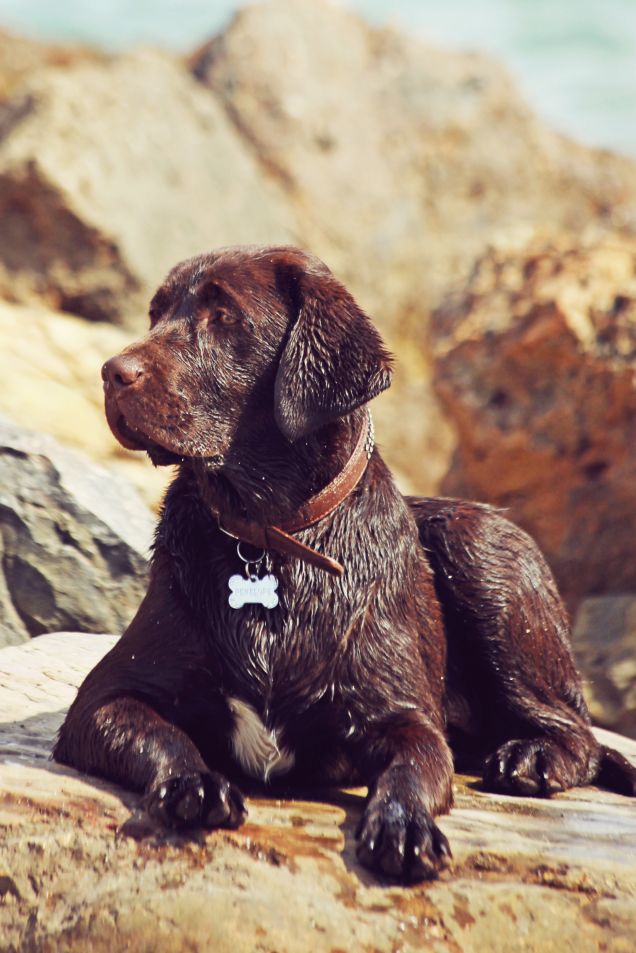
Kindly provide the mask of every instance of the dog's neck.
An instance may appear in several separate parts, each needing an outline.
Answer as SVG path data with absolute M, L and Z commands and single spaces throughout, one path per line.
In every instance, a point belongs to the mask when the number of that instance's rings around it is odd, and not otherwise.
M 202 496 L 230 521 L 234 518 L 253 520 L 263 525 L 293 522 L 295 514 L 316 494 L 333 483 L 347 467 L 353 456 L 359 453 L 361 435 L 368 451 L 372 446 L 372 435 L 369 429 L 369 416 L 365 407 L 329 424 L 291 445 L 279 431 L 268 428 L 257 437 L 253 432 L 245 449 L 237 449 L 227 458 L 219 469 L 212 469 L 199 462 L 195 471 Z

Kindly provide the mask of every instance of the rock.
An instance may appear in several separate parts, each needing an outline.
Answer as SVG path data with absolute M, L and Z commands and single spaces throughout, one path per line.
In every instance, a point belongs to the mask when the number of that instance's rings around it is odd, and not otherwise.
M 593 597 L 583 600 L 578 610 L 573 630 L 573 647 L 579 668 L 585 680 L 585 695 L 592 717 L 596 723 L 636 739 L 636 594 L 630 594 Z
M 379 438 L 408 490 L 433 491 L 444 473 L 455 442 L 432 391 L 428 314 L 493 239 L 530 231 L 549 220 L 557 230 L 636 230 L 636 165 L 628 160 L 578 146 L 551 131 L 531 113 L 500 64 L 484 56 L 448 53 L 394 31 L 371 28 L 351 12 L 317 0 L 269 0 L 240 11 L 230 27 L 190 58 L 189 68 L 158 54 L 136 53 L 108 60 L 37 69 L 2 105 L 0 123 L 0 294 L 19 301 L 33 300 L 86 317 L 140 323 L 152 288 L 176 260 L 222 243 L 294 241 L 320 254 L 377 320 L 399 360 L 394 387 L 377 402 Z
M 131 322 L 142 327 L 150 293 L 176 261 L 218 245 L 246 242 L 277 242 L 289 240 L 292 222 L 287 208 L 233 128 L 220 105 L 179 64 L 157 53 L 137 52 L 106 63 L 80 63 L 63 68 L 40 71 L 3 105 L 0 127 L 0 291 L 13 300 L 41 299 L 49 306 L 89 318 Z
M 240 134 L 281 183 L 298 209 L 305 239 L 319 254 L 323 254 L 387 326 L 398 332 L 411 324 L 418 335 L 427 310 L 497 233 L 535 227 L 548 219 L 557 227 L 583 230 L 592 220 L 607 226 L 611 220 L 636 230 L 636 164 L 609 154 L 580 147 L 547 129 L 529 110 L 503 66 L 485 55 L 446 52 L 393 30 L 372 28 L 350 11 L 322 0 L 269 0 L 240 10 L 228 28 L 190 58 L 192 72 L 220 98 Z
M 25 431 L 0 417 L 0 644 L 20 641 L 56 628 L 68 627 L 85 631 L 105 630 L 121 632 L 133 616 L 145 591 L 148 553 L 152 538 L 153 518 L 129 483 L 58 444 L 53 438 Z
M 81 679 L 113 643 L 113 637 L 58 632 L 0 652 L 0 685 L 4 715 L 0 729 L 0 894 L 0 933 L 5 951 L 92 950 L 166 951 L 177 949 L 239 953 L 261 950 L 295 953 L 359 950 L 449 953 L 509 953 L 631 951 L 636 930 L 636 821 L 631 800 L 592 788 L 578 789 L 546 801 L 483 794 L 470 777 L 456 777 L 456 808 L 439 822 L 453 845 L 454 865 L 438 882 L 406 888 L 378 883 L 356 863 L 353 833 L 362 808 L 364 791 L 330 792 L 320 803 L 307 799 L 250 797 L 248 823 L 236 832 L 217 831 L 186 838 L 156 835 L 143 837 L 135 795 L 52 763 L 46 756 Z M 634 758 L 636 743 L 604 734 Z M 122 835 L 136 825 L 137 839 Z
M 64 444 L 84 451 L 94 460 L 108 465 L 128 478 L 147 502 L 156 508 L 171 474 L 171 468 L 153 469 L 145 454 L 126 451 L 112 436 L 105 419 L 100 369 L 104 361 L 117 353 L 131 341 L 133 335 L 104 322 L 88 322 L 80 318 L 35 307 L 6 304 L 0 300 L 0 352 L 3 356 L 0 380 L 0 412 L 10 416 L 18 425 L 48 433 Z
M 549 222 L 554 229 L 578 235 L 591 228 L 636 230 L 636 164 L 606 152 L 584 148 L 552 131 L 530 111 L 504 67 L 488 56 L 449 52 L 393 30 L 372 28 L 345 7 L 316 0 L 269 0 L 242 8 L 226 30 L 191 56 L 191 70 L 221 100 L 245 143 L 286 192 L 296 213 L 303 243 L 326 260 L 378 322 L 399 359 L 394 387 L 378 401 L 379 435 L 390 461 L 408 478 L 411 488 L 430 493 L 445 473 L 454 440 L 430 387 L 429 313 L 492 241 L 529 233 Z
M 435 378 L 437 392 L 457 434 L 457 452 L 441 487 L 446 494 L 476 498 L 507 508 L 508 515 L 537 538 L 572 606 L 583 596 L 636 590 L 633 530 L 636 506 L 636 242 L 614 236 L 597 242 L 574 245 L 570 239 L 536 242 L 515 250 L 490 250 L 480 259 L 466 287 L 437 311 L 432 322 L 436 344 Z
M 72 44 L 60 44 L 44 43 L 18 35 L 0 28 L 0 102 L 12 94 L 24 83 L 28 81 L 35 71 L 48 66 L 56 66 L 65 67 L 77 62 L 106 62 L 108 56 L 94 48 Z M 3 122 L 0 118 L 0 130 Z M 0 117 L 3 112 L 0 106 Z

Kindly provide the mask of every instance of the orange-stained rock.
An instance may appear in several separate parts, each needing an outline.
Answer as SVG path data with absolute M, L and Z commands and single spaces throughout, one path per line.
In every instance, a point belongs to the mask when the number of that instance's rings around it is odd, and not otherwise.
M 500 505 L 539 541 L 571 603 L 586 594 L 615 593 L 636 588 L 634 529 L 636 505 L 636 242 L 613 237 L 587 245 L 574 245 L 571 240 L 537 242 L 519 250 L 489 251 L 478 262 L 466 287 L 437 311 L 432 322 L 436 344 L 436 390 L 457 433 L 457 452 L 442 487 L 445 493 L 476 498 Z

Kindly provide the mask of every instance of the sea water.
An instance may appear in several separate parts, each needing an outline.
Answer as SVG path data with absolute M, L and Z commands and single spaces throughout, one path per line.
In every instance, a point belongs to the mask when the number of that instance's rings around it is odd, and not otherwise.
M 606 147 L 636 156 L 636 0 L 392 0 L 346 0 L 345 4 L 375 23 L 390 23 L 452 49 L 481 50 L 498 54 L 509 66 L 535 110 L 557 128 L 590 145 Z M 223 27 L 240 4 L 233 0 L 61 0 L 0 0 L 0 23 L 38 37 L 89 42 L 117 50 L 133 44 L 157 44 L 181 51 L 194 47 Z

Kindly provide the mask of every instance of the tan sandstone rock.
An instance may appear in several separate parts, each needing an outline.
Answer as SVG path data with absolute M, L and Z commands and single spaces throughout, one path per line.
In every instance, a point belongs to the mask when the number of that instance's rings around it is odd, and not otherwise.
M 268 0 L 240 11 L 227 29 L 190 58 L 193 71 L 224 104 L 239 133 L 282 184 L 298 210 L 306 239 L 378 313 L 377 319 L 395 332 L 411 326 L 419 334 L 428 305 L 436 302 L 495 234 L 512 233 L 550 221 L 557 227 L 582 230 L 591 222 L 636 228 L 636 163 L 579 146 L 546 128 L 524 102 L 503 65 L 484 55 L 448 52 L 393 30 L 373 28 L 345 8 L 319 0 Z
M 154 469 L 144 454 L 127 451 L 112 436 L 104 417 L 101 365 L 129 343 L 134 335 L 104 322 L 88 322 L 83 319 L 33 306 L 13 305 L 0 301 L 0 349 L 2 368 L 0 376 L 0 411 L 23 426 L 50 434 L 66 445 L 83 450 L 95 460 L 107 464 L 128 477 L 148 503 L 156 508 L 171 472 L 167 469 Z
M 3 114 L 2 102 L 12 94 L 24 83 L 28 81 L 36 70 L 49 66 L 60 66 L 65 67 L 77 62 L 104 62 L 108 59 L 104 53 L 93 48 L 79 45 L 42 42 L 0 28 L 0 131 L 3 124 Z
M 587 787 L 546 801 L 486 795 L 466 777 L 456 777 L 456 808 L 440 822 L 454 849 L 454 867 L 434 883 L 405 888 L 379 883 L 356 863 L 353 833 L 363 805 L 363 791 L 333 792 L 321 801 L 249 797 L 249 821 L 237 832 L 215 831 L 187 839 L 175 836 L 125 837 L 138 799 L 118 788 L 50 763 L 50 745 L 83 676 L 113 643 L 114 637 L 58 632 L 0 652 L 0 950 L 69 953 L 125 951 L 155 953 L 186 949 L 203 953 L 384 951 L 451 953 L 631 953 L 636 932 L 636 820 L 631 800 Z M 627 754 L 636 757 L 636 744 L 610 736 Z M 137 812 L 134 822 L 140 835 L 144 825 Z
M 436 389 L 457 432 L 458 448 L 442 489 L 450 495 L 468 496 L 506 507 L 509 515 L 537 538 L 572 604 L 583 595 L 633 591 L 636 586 L 636 561 L 634 557 L 634 519 L 636 504 L 636 243 L 614 236 L 595 243 L 574 245 L 570 239 L 538 242 L 517 250 L 491 250 L 480 259 L 466 287 L 437 311 L 433 323 L 436 346 Z
M 243 242 L 281 242 L 291 236 L 291 215 L 217 103 L 177 62 L 157 53 L 135 52 L 104 64 L 87 63 L 40 71 L 4 105 L 0 144 L 0 287 L 8 297 L 44 300 L 48 305 L 90 318 L 131 321 L 142 327 L 150 292 L 176 261 L 215 246 Z
M 395 386 L 378 404 L 379 434 L 392 462 L 410 479 L 410 486 L 430 492 L 444 471 L 454 441 L 430 387 L 428 313 L 456 281 L 461 280 L 490 241 L 527 233 L 546 224 L 578 234 L 589 228 L 636 230 L 636 163 L 580 146 L 552 131 L 531 112 L 501 63 L 482 55 L 449 52 L 396 31 L 373 28 L 343 7 L 318 0 L 271 0 L 242 9 L 224 32 L 192 56 L 191 68 L 223 103 L 238 132 L 286 192 L 298 217 L 303 242 L 327 260 L 379 323 L 399 358 Z
M 371 28 L 351 12 L 320 0 L 270 0 L 241 11 L 231 25 L 189 61 L 197 83 L 182 65 L 158 54 L 134 53 L 102 63 L 88 62 L 38 70 L 4 102 L 0 127 L 0 293 L 15 299 L 33 299 L 92 318 L 141 321 L 151 289 L 175 261 L 192 253 L 225 243 L 292 241 L 317 251 L 348 285 L 380 325 L 399 360 L 394 388 L 376 405 L 380 441 L 410 489 L 433 490 L 446 469 L 454 438 L 430 387 L 429 310 L 469 268 L 491 239 L 530 232 L 543 223 L 572 231 L 636 228 L 636 166 L 631 161 L 578 146 L 548 129 L 531 113 L 500 64 L 485 56 L 449 53 L 394 31 Z

